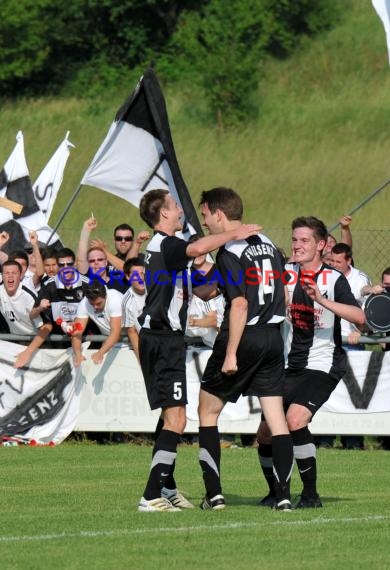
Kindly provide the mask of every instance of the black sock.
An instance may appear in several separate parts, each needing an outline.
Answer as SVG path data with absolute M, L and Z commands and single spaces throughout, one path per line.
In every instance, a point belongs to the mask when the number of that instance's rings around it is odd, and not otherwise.
M 170 490 L 174 490 L 178 487 L 176 487 L 176 482 L 174 478 L 175 462 L 175 460 L 172 465 L 168 476 L 165 481 L 165 487 Z
M 199 427 L 199 462 L 201 467 L 207 495 L 210 498 L 222 493 L 220 478 L 220 459 L 221 455 L 220 442 L 220 438 L 217 426 L 212 426 L 208 427 Z
M 178 442 L 180 437 L 178 433 L 163 429 L 157 439 L 153 451 L 152 461 L 148 481 L 143 495 L 146 500 L 151 500 L 161 496 L 161 490 L 165 485 L 166 480 L 168 477 L 177 455 L 176 451 Z
M 269 493 L 271 496 L 275 496 L 274 479 L 273 467 L 272 454 L 272 444 L 259 443 L 258 449 L 257 449 L 260 466 L 269 488 Z
M 314 439 L 308 428 L 306 427 L 291 432 L 294 448 L 294 455 L 303 485 L 302 495 L 306 497 L 316 497 L 318 493 L 316 487 L 317 476 L 316 461 L 316 448 L 314 443 Z
M 273 469 L 275 480 L 275 495 L 278 501 L 285 499 L 291 500 L 290 491 L 290 482 L 294 461 L 292 441 L 290 434 L 284 434 L 282 435 L 277 435 L 272 437 L 272 451 Z

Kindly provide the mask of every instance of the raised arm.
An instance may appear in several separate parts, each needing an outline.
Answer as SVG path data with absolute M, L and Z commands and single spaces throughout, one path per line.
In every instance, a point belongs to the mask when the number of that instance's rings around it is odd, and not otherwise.
M 89 243 L 90 233 L 97 228 L 97 220 L 93 217 L 89 217 L 83 224 L 81 232 L 77 251 L 76 262 L 76 268 L 80 273 L 85 274 L 88 272 L 89 264 L 88 266 L 87 254 L 89 247 Z
M 32 246 L 35 259 L 35 271 L 33 277 L 33 282 L 36 287 L 39 284 L 45 272 L 41 253 L 39 247 L 38 235 L 36 231 L 29 231 L 29 240 Z
M 345 215 L 340 218 L 341 234 L 341 242 L 346 244 L 350 246 L 352 249 L 352 243 L 353 243 L 351 230 L 350 229 L 350 225 L 352 221 L 352 217 L 347 215 Z

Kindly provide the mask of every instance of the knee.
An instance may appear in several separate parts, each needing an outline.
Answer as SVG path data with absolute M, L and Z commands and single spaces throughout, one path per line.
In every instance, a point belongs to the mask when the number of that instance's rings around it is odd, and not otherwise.
M 174 417 L 164 418 L 164 425 L 163 429 L 167 430 L 172 431 L 181 435 L 184 431 L 186 426 L 186 419 L 185 412 L 184 414 L 180 414 Z
M 292 416 L 286 418 L 287 422 L 288 428 L 290 432 L 299 430 L 307 425 L 305 421 L 304 423 L 301 418 L 297 415 L 290 415 Z

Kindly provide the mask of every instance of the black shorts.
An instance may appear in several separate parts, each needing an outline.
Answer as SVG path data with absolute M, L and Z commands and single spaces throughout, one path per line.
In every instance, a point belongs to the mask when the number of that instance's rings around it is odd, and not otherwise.
M 293 403 L 301 405 L 309 409 L 313 416 L 329 398 L 331 394 L 336 387 L 339 381 L 338 379 L 322 371 L 306 369 L 286 369 L 285 381 L 284 385 L 283 396 L 285 411 L 287 411 L 288 407 Z
M 216 340 L 201 381 L 201 389 L 218 397 L 224 402 L 236 402 L 240 395 L 261 397 L 270 396 L 281 396 L 284 377 L 284 367 L 283 342 L 278 325 L 265 325 L 261 326 L 246 326 L 237 351 L 237 358 L 238 372 L 233 375 L 222 374 L 221 370 L 225 357 L 228 338 L 228 331 L 221 331 Z
M 164 408 L 183 405 L 187 405 L 186 366 L 186 349 L 183 334 L 169 331 L 157 331 L 141 329 L 139 337 L 139 348 L 140 362 L 148 398 L 151 409 Z

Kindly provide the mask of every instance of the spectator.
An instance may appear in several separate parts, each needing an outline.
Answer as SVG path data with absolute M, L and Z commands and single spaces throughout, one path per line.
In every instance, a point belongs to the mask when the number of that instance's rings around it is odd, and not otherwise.
M 50 333 L 52 328 L 49 323 L 44 323 L 41 318 L 37 318 L 34 322 L 30 317 L 30 312 L 34 305 L 36 298 L 33 292 L 28 288 L 22 284 L 22 269 L 19 263 L 14 260 L 8 260 L 3 263 L 2 270 L 3 283 L 0 286 L 0 311 L 4 321 L 8 328 L 7 332 L 17 335 L 34 335 L 33 340 L 27 345 L 25 350 L 17 355 L 14 365 L 15 368 L 22 368 L 28 364 L 36 351 L 43 344 Z
M 63 329 L 61 325 L 64 323 L 73 323 L 77 314 L 77 307 L 84 295 L 85 289 L 89 282 L 88 278 L 78 273 L 75 269 L 75 254 L 70 248 L 63 248 L 57 252 L 56 256 L 59 272 L 55 275 L 49 278 L 41 288 L 31 314 L 31 318 L 37 318 L 42 312 L 48 321 L 53 324 L 53 334 L 63 334 Z
M 138 322 L 138 318 L 141 314 L 145 304 L 146 294 L 144 279 L 145 268 L 143 259 L 139 257 L 135 257 L 124 262 L 124 272 L 127 279 L 129 280 L 130 286 L 124 296 L 122 302 L 123 326 L 126 328 L 130 344 L 138 360 L 139 360 L 139 331 L 140 327 Z
M 78 305 L 77 311 L 77 315 L 75 323 L 81 325 L 72 336 L 72 344 L 74 355 L 74 363 L 77 368 L 85 358 L 82 353 L 82 336 L 90 319 L 96 324 L 99 329 L 100 333 L 107 336 L 99 349 L 90 357 L 95 364 L 102 364 L 105 355 L 120 339 L 121 333 L 122 311 L 122 294 L 116 290 L 108 289 L 99 282 L 93 282 L 85 287 L 85 296 Z

